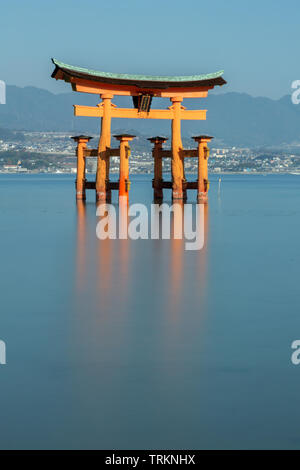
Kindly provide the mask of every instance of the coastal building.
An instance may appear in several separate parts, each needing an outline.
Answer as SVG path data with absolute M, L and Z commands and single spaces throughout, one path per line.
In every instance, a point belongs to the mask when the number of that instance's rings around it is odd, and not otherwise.
M 13 172 L 17 171 L 19 167 L 18 165 L 10 164 L 5 164 L 7 165 L 3 165 L 3 169 L 7 171 L 11 171 Z

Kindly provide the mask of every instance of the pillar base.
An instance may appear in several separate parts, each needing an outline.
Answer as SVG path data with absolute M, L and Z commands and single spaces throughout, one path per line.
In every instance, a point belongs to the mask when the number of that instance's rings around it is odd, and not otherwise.
M 119 195 L 119 206 L 124 207 L 124 206 L 128 206 L 129 204 L 129 199 L 128 195 Z
M 161 204 L 163 201 L 163 197 L 155 197 L 154 195 L 153 202 L 156 203 Z
M 112 197 L 112 193 L 111 189 L 107 189 L 106 192 L 106 200 L 109 204 L 111 201 Z M 109 181 L 108 184 L 109 186 Z
M 85 200 L 86 198 L 86 194 L 84 190 L 83 191 L 81 190 L 76 190 L 76 200 Z
M 102 202 L 106 202 L 107 198 L 107 193 L 104 189 L 104 191 L 97 191 L 96 189 L 96 199 L 97 203 L 98 201 Z
M 200 203 L 207 203 L 208 201 L 208 194 L 203 192 L 201 192 L 197 194 L 197 202 Z
M 162 189 L 154 189 L 154 201 L 162 201 L 163 199 L 163 193 Z
M 172 199 L 175 200 L 184 200 L 184 192 L 181 190 L 174 190 L 173 188 L 172 193 Z

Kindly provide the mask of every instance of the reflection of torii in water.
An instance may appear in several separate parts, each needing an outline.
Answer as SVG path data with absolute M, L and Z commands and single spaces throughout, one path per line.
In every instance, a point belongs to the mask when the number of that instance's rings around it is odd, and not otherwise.
M 117 136 L 120 143 L 120 148 L 111 149 L 111 118 L 131 118 L 168 119 L 172 121 L 171 151 L 162 149 L 162 144 L 166 139 L 158 136 L 151 139 L 154 145 L 153 152 L 155 171 L 153 186 L 156 196 L 162 197 L 162 188 L 171 188 L 173 199 L 185 200 L 187 189 L 197 189 L 198 201 L 206 201 L 209 184 L 207 175 L 208 143 L 212 137 L 202 135 L 195 138 L 199 148 L 192 150 L 183 149 L 181 138 L 181 120 L 206 120 L 206 110 L 187 110 L 182 105 L 183 98 L 203 98 L 207 96 L 209 90 L 226 83 L 222 77 L 223 71 L 215 73 L 203 75 L 172 77 L 150 76 L 106 73 L 68 65 L 52 59 L 55 67 L 52 77 L 70 83 L 74 91 L 97 94 L 101 96 L 102 102 L 95 107 L 83 106 L 74 106 L 75 116 L 101 117 L 101 133 L 97 149 L 87 149 L 86 144 L 90 138 L 83 136 L 78 136 L 74 138 L 77 142 L 77 177 L 76 186 L 78 199 L 84 199 L 86 189 L 96 189 L 96 200 L 105 201 L 110 199 L 111 190 L 119 190 L 122 196 L 127 195 L 130 187 L 129 177 L 120 174 L 120 180 L 117 184 L 109 181 L 110 156 L 120 156 L 120 167 L 127 167 L 129 156 L 129 140 L 135 137 L 125 134 Z M 198 157 L 198 181 L 188 182 L 185 177 L 184 166 L 184 160 L 188 157 Z M 97 173 L 95 182 L 87 182 L 85 178 L 85 158 L 93 156 L 97 158 Z M 172 181 L 163 181 L 159 170 L 162 158 L 171 158 Z M 133 108 L 124 109 L 116 107 L 111 101 L 115 95 L 131 96 L 133 100 Z M 151 109 L 152 97 L 165 97 L 170 99 L 172 104 L 168 109 Z
M 122 200 L 119 206 L 119 221 L 123 225 L 122 230 L 127 235 L 117 241 L 108 238 L 95 241 L 97 249 L 91 251 L 96 254 L 93 258 L 96 268 L 91 279 L 88 275 L 91 261 L 88 255 L 88 236 L 89 232 L 85 201 L 77 201 L 77 218 L 76 279 L 77 303 L 87 298 L 83 295 L 86 291 L 86 287 L 90 284 L 92 278 L 97 284 L 102 307 L 106 305 L 113 293 L 114 286 L 118 284 L 119 294 L 122 297 L 127 295 L 128 274 L 130 263 L 130 241 L 127 236 L 129 220 L 128 213 L 129 208 Z M 180 309 L 185 270 L 184 261 L 189 252 L 186 248 L 186 241 L 183 235 L 179 238 L 185 231 L 184 226 L 186 219 L 184 215 L 188 205 L 176 202 L 175 209 L 172 213 L 169 249 L 168 257 L 170 265 L 169 272 L 169 286 L 171 311 L 177 314 Z M 208 204 L 198 204 L 193 206 L 198 213 L 200 224 L 196 224 L 197 230 L 201 231 L 200 239 L 203 239 L 203 245 L 193 251 L 193 259 L 197 260 L 198 274 L 196 281 L 199 288 L 203 293 L 207 281 L 206 266 L 208 235 Z M 162 233 L 163 218 L 158 218 L 159 227 L 157 233 Z M 159 255 L 155 260 L 157 266 L 164 261 Z M 113 273 L 114 259 L 118 260 L 116 273 Z M 157 237 L 157 243 L 163 246 L 163 237 Z M 100 203 L 97 207 L 101 206 L 105 208 L 106 204 Z
M 186 267 L 184 264 L 188 253 L 185 249 L 185 244 L 183 243 L 184 239 L 176 239 L 173 237 L 170 242 L 170 265 L 169 288 L 169 301 L 173 319 L 178 319 L 183 308 L 183 304 L 184 300 L 182 294 L 184 290 L 184 274 L 186 271 Z M 209 230 L 208 210 L 209 208 L 207 204 L 197 204 L 194 209 L 198 212 L 198 216 L 201 221 L 201 226 L 199 226 L 197 230 L 201 230 L 203 238 L 203 246 L 198 250 L 193 251 L 193 259 L 196 260 L 197 266 L 197 275 L 195 281 L 197 286 L 200 302 L 198 306 L 200 313 L 201 308 L 200 304 L 203 300 L 207 285 L 207 257 Z M 187 206 L 185 204 L 181 204 L 182 215 L 179 211 L 174 211 L 174 231 L 176 231 L 176 225 L 183 225 L 185 219 L 183 215 Z

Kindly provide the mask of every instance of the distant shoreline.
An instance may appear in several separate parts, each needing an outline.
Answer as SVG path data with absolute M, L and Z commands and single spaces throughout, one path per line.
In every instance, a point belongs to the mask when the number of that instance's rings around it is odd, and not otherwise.
M 210 175 L 222 176 L 223 175 L 240 175 L 253 176 L 258 175 L 262 176 L 277 175 L 291 175 L 300 176 L 300 172 L 251 172 L 227 172 L 209 172 Z M 28 171 L 24 172 L 20 171 L 0 171 L 0 175 L 20 175 L 24 176 L 29 175 L 38 175 L 61 176 L 74 176 L 76 179 L 76 173 L 72 172 L 48 172 L 38 171 L 40 172 L 32 171 Z M 130 174 L 134 176 L 138 175 L 147 176 L 151 176 L 153 172 L 137 173 L 133 172 Z M 197 173 L 186 173 L 188 175 L 192 175 L 196 177 Z M 87 176 L 95 176 L 95 173 L 87 173 Z M 118 175 L 118 172 L 112 172 L 111 175 Z

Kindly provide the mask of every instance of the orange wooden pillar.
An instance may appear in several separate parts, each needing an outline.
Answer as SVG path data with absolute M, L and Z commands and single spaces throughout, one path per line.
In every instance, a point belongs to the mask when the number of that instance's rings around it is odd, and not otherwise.
M 71 137 L 77 144 L 76 155 L 77 153 L 77 166 L 76 189 L 76 200 L 85 200 L 86 196 L 85 189 L 85 184 L 86 180 L 85 175 L 86 168 L 84 152 L 86 148 L 87 144 L 92 137 L 82 135 Z
M 154 198 L 155 201 L 163 199 L 163 190 L 162 185 L 163 181 L 162 174 L 162 153 L 161 155 L 162 148 L 162 144 L 166 142 L 168 139 L 164 137 L 156 136 L 157 137 L 148 138 L 149 141 L 154 144 L 153 148 L 152 153 L 154 160 L 154 176 L 153 180 Z
M 136 136 L 128 134 L 122 134 L 113 136 L 120 142 L 120 160 L 119 191 L 119 198 L 124 197 L 128 200 L 130 184 L 129 177 L 129 159 L 130 151 L 129 142 Z
M 198 202 L 207 202 L 209 196 L 207 195 L 209 187 L 208 174 L 208 163 L 209 151 L 207 143 L 211 141 L 213 137 L 204 135 L 192 137 L 198 144 L 198 185 L 197 198 Z
M 171 163 L 172 179 L 172 199 L 184 199 L 184 193 L 182 184 L 184 179 L 184 167 L 182 151 L 181 130 L 181 110 L 182 108 L 181 103 L 183 98 L 179 96 L 170 98 L 172 103 L 171 109 L 173 109 L 172 128 L 172 159 Z
M 104 201 L 109 200 L 111 196 L 111 192 L 109 188 L 109 165 L 110 167 L 109 151 L 111 143 L 111 108 L 112 106 L 111 101 L 114 95 L 107 93 L 101 94 L 102 102 L 97 106 L 101 106 L 103 109 L 103 116 L 101 119 L 101 132 L 98 147 L 97 172 L 96 175 L 96 201 Z

